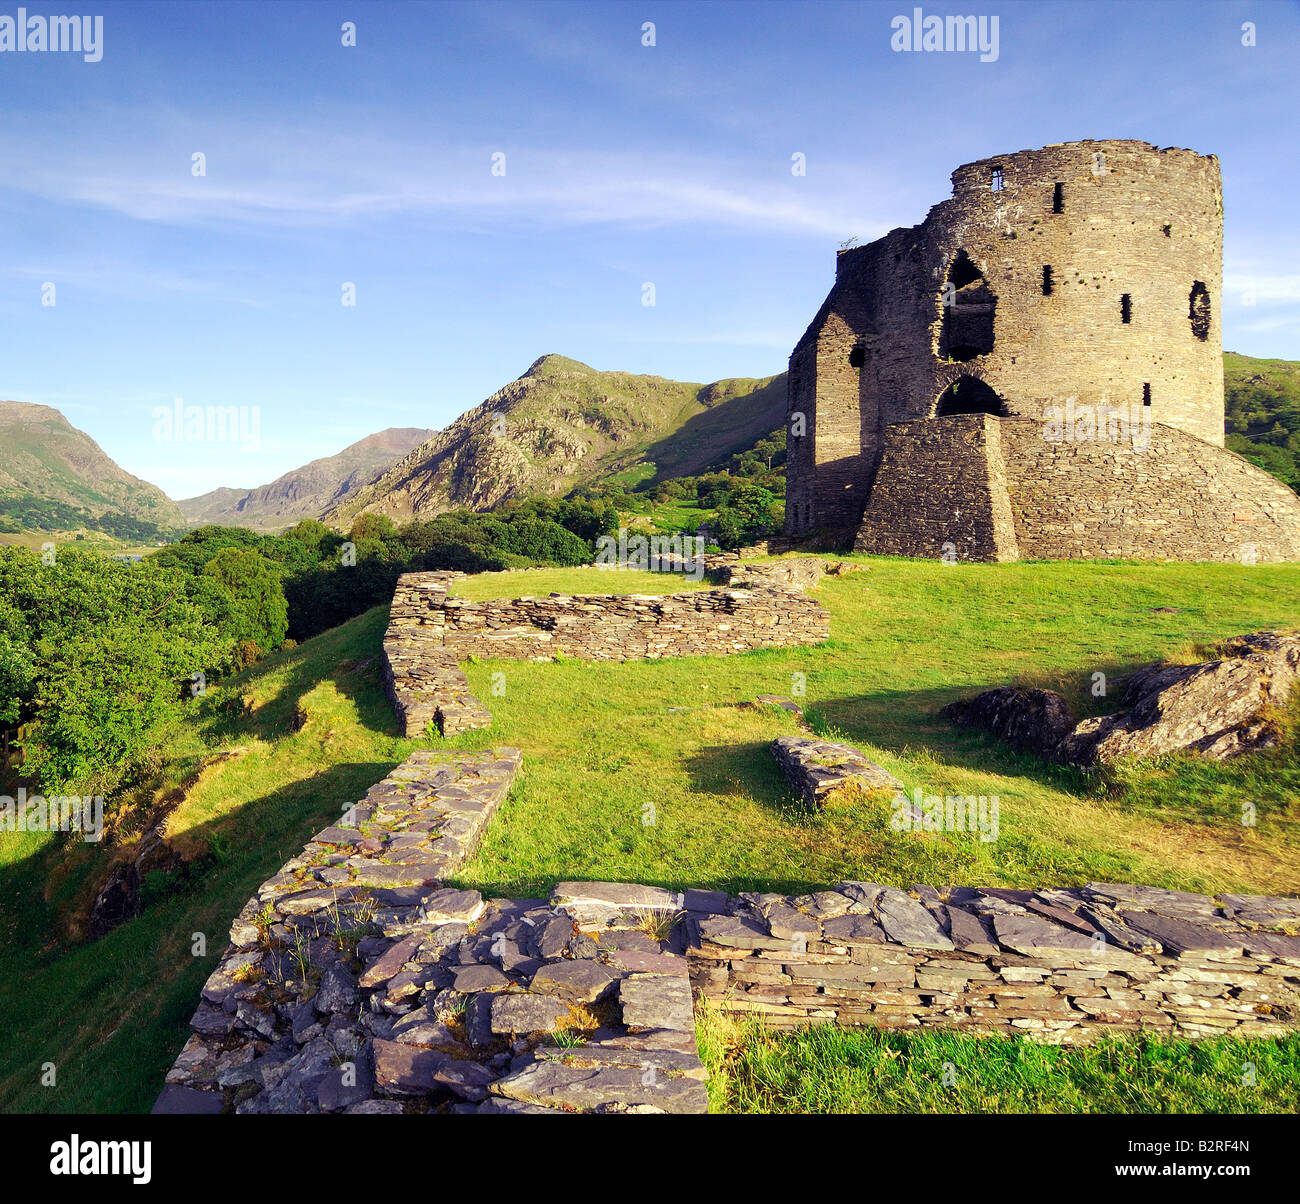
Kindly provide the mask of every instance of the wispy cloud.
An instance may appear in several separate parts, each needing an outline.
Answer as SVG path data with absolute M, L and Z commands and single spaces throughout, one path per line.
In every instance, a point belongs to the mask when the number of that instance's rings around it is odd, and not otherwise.
M 505 146 L 433 146 L 411 139 L 340 134 L 321 126 L 266 127 L 235 122 L 218 128 L 171 113 L 160 117 L 137 113 L 120 116 L 113 127 L 133 131 L 129 140 L 81 137 L 62 156 L 50 153 L 51 138 L 33 139 L 16 127 L 0 133 L 0 179 L 5 187 L 59 205 L 100 209 L 141 221 L 176 225 L 341 226 L 364 220 L 420 216 L 480 223 L 489 215 L 535 225 L 718 225 L 843 238 L 848 231 L 886 224 L 882 215 L 865 213 L 860 198 L 879 194 L 872 178 L 840 179 L 833 190 L 792 174 L 782 161 L 721 161 L 711 156 L 635 153 L 596 146 L 542 152 Z M 189 147 L 206 148 L 206 176 L 191 175 Z M 492 175 L 493 153 L 505 154 L 505 175 Z

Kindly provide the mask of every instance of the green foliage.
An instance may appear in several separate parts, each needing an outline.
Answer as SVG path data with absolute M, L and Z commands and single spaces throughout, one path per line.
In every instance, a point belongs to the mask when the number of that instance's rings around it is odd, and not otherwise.
M 183 684 L 191 675 L 229 660 L 236 640 L 213 626 L 205 612 L 188 597 L 184 577 L 173 568 L 148 562 L 130 564 L 76 551 L 61 551 L 50 565 L 25 549 L 0 548 L 0 719 L 10 728 L 28 720 L 32 724 L 23 742 L 24 768 L 47 790 L 106 794 L 141 770 L 160 729 L 178 712 Z
M 211 601 L 216 625 L 237 642 L 250 644 L 264 652 L 276 649 L 283 643 L 287 632 L 287 604 L 277 569 L 257 551 L 232 547 L 222 549 L 204 565 L 199 592 Z
M 1300 492 L 1300 364 L 1285 361 L 1253 359 L 1227 352 L 1225 356 L 1225 422 L 1228 447 Z
M 31 494 L 12 494 L 0 494 L 0 531 L 10 533 L 25 531 L 64 531 L 83 527 L 102 532 L 128 543 L 151 543 L 174 534 L 171 529 L 153 522 L 113 511 L 97 515 L 68 503 Z
M 1058 1047 L 1008 1037 L 946 1032 L 892 1032 L 823 1025 L 781 1034 L 755 1021 L 729 1024 L 707 1011 L 698 1025 L 701 1053 L 709 1072 L 711 1111 L 771 1114 L 989 1113 L 1122 1114 L 1181 1113 L 1250 1114 L 1293 1111 L 1300 1084 L 1300 1035 L 1291 1032 L 1276 1039 L 1224 1037 L 1192 1041 L 1143 1035 L 1105 1036 L 1085 1047 Z M 1258 1079 L 1246 1082 L 1241 1067 L 1255 1065 Z

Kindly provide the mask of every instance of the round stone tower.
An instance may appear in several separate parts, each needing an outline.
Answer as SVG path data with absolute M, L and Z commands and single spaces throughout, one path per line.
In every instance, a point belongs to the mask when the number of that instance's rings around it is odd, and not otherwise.
M 903 398 L 886 421 L 973 410 L 1035 418 L 1073 398 L 1080 405 L 1147 406 L 1149 418 L 1222 447 L 1225 436 L 1220 314 L 1222 285 L 1222 199 L 1218 158 L 1134 141 L 1085 141 L 982 159 L 953 172 L 953 198 L 934 207 L 917 232 L 916 249 L 932 283 L 927 352 L 933 373 L 928 396 Z

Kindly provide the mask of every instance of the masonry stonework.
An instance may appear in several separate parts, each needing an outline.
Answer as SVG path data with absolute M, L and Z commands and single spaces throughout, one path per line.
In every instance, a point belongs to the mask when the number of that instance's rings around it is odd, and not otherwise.
M 1246 558 L 1252 545 L 1268 545 L 1260 560 L 1300 558 L 1300 498 L 1223 448 L 1222 283 L 1222 201 L 1218 159 L 1191 151 L 1115 140 L 1063 144 L 976 161 L 953 172 L 953 197 L 933 207 L 923 223 L 839 253 L 834 287 L 790 357 L 787 533 L 861 525 L 857 550 L 930 556 L 948 542 L 965 558 L 1128 556 L 1185 559 Z M 1067 405 L 1131 420 L 1142 438 L 1092 432 L 1053 441 L 1047 426 Z M 989 416 L 981 430 L 947 431 L 945 424 L 973 414 Z M 1157 514 L 1124 531 L 1151 504 Z
M 387 691 L 407 735 L 419 735 L 434 721 L 444 735 L 489 725 L 492 717 L 470 693 L 457 662 L 472 657 L 549 661 L 559 655 L 602 661 L 730 654 L 765 648 L 818 644 L 829 637 L 829 612 L 773 571 L 764 580 L 760 574 L 736 587 L 663 595 L 554 595 L 475 602 L 449 596 L 448 587 L 459 573 L 435 572 L 405 574 L 398 579 L 384 643 L 384 678 Z

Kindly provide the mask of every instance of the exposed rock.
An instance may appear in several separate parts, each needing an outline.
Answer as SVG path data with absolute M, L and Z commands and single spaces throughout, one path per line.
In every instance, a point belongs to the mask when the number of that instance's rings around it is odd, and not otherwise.
M 942 708 L 940 714 L 960 726 L 980 728 L 1020 750 L 1051 756 L 1074 726 L 1066 701 L 1061 695 L 1046 689 L 1024 689 L 1007 686 L 986 691 L 970 699 L 957 701 Z
M 1122 712 L 1071 722 L 1064 699 L 1050 691 L 1000 687 L 944 707 L 940 713 L 961 725 L 979 727 L 1021 749 L 1037 752 L 1049 758 L 1086 767 L 1110 763 L 1122 757 L 1146 757 L 1184 750 L 1221 760 L 1275 744 L 1279 734 L 1266 709 L 1285 704 L 1300 674 L 1300 634 L 1266 630 L 1226 642 L 1221 659 L 1193 665 L 1155 664 L 1132 675 L 1122 698 Z

